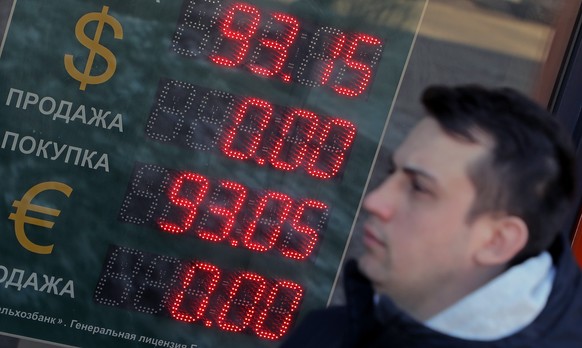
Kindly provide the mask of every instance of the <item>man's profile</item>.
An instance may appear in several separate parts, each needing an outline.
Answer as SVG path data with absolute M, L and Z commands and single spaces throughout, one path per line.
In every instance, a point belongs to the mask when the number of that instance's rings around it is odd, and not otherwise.
M 427 89 L 421 99 L 428 114 L 414 128 L 392 156 L 392 169 L 383 182 L 365 197 L 362 207 L 368 214 L 362 234 L 365 251 L 357 261 L 348 261 L 345 270 L 346 305 L 315 312 L 307 317 L 282 346 L 287 347 L 576 347 L 582 346 L 582 278 L 570 252 L 566 237 L 560 231 L 574 195 L 574 164 L 571 144 L 556 120 L 538 105 L 512 89 L 487 89 L 477 86 L 444 87 L 436 86 Z

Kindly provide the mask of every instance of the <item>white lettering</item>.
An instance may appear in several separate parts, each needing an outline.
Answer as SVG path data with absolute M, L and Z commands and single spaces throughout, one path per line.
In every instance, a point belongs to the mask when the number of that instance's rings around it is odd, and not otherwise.
M 96 164 L 94 168 L 92 168 L 96 170 L 101 167 L 103 167 L 107 173 L 108 172 L 109 172 L 108 156 L 107 154 L 103 154 Z
M 23 288 L 28 288 L 26 287 L 32 286 L 34 290 L 38 291 L 38 282 L 37 275 L 34 271 L 28 278 L 25 283 L 24 282 Z
M 104 115 L 103 113 L 104 111 L 100 109 L 99 109 L 98 113 L 95 108 L 91 107 L 92 113 L 93 111 L 93 116 L 89 121 L 88 125 L 92 125 L 94 122 L 96 127 L 100 126 L 100 123 L 102 128 L 106 128 L 106 124 L 105 119 L 111 112 L 107 111 Z
M 72 103 L 68 101 L 60 101 L 59 107 L 53 117 L 53 120 L 56 120 L 57 118 L 61 118 L 65 119 L 65 122 L 68 123 L 70 118 L 70 114 L 72 106 Z M 63 112 L 63 108 L 66 107 L 66 110 L 64 114 Z
M 81 163 L 81 166 L 85 167 L 86 166 L 90 168 L 94 168 L 93 167 L 91 160 L 92 158 L 96 153 L 94 150 L 89 156 L 89 150 L 85 150 L 83 156 Z
M 56 286 L 61 280 L 62 282 L 62 278 L 59 278 L 59 279 L 55 281 L 55 277 L 53 276 L 49 277 L 45 275 L 43 275 L 43 276 L 45 283 L 39 290 L 41 292 L 45 291 L 45 289 L 49 289 L 45 292 L 50 293 L 54 290 L 54 294 L 58 294 L 57 288 Z
M 69 280 L 65 285 L 59 294 L 59 296 L 63 296 L 63 294 L 68 293 L 71 298 L 75 298 L 74 291 L 74 284 L 72 280 Z
M 63 144 L 61 148 L 59 150 L 57 143 L 54 143 L 55 152 L 55 156 L 51 157 L 51 160 L 56 160 L 64 151 L 67 146 L 66 144 Z
M 82 153 L 82 149 L 77 147 L 74 147 L 69 145 L 68 148 L 68 150 L 64 161 L 65 163 L 69 163 L 70 156 L 72 151 L 76 151 L 77 153 L 74 163 L 76 165 L 78 165 L 80 158 L 80 157 Z
M 46 149 L 50 146 L 49 145 L 53 143 L 52 141 L 46 141 L 43 139 L 41 139 L 38 146 L 36 153 L 36 157 L 40 157 L 41 151 L 42 153 L 44 158 L 48 158 L 48 154 Z
M 39 100 L 39 96 L 36 94 L 31 92 L 27 92 L 25 98 L 24 104 L 22 109 L 26 110 L 29 105 L 33 105 L 37 104 Z
M 5 284 L 5 288 L 7 288 L 10 286 L 18 287 L 16 288 L 20 291 L 22 287 L 22 282 L 24 275 L 24 270 L 18 269 L 14 268 L 16 269 L 13 269 L 9 279 Z M 18 278 L 18 280 L 15 280 L 16 275 Z
M 80 119 L 82 123 L 86 124 L 86 110 L 84 105 L 81 105 L 76 111 L 71 119 L 71 121 L 73 121 L 77 119 Z
M 5 131 L 5 133 L 3 141 L 1 147 L 4 148 L 5 148 L 9 135 L 14 137 L 13 143 L 11 147 L 11 151 L 15 151 L 18 141 L 19 135 L 18 133 L 8 132 L 10 131 Z
M 3 275 L 0 280 L 0 283 L 2 283 L 7 279 L 8 275 L 8 273 L 9 273 L 7 268 L 3 266 L 0 265 L 0 270 L 4 271 L 3 272 Z
M 34 137 L 30 136 L 26 136 L 22 138 L 21 139 L 19 143 L 19 149 L 22 153 L 27 154 L 31 154 L 36 148 L 36 140 Z M 30 149 L 25 149 L 25 143 L 26 141 L 30 141 L 31 144 Z
M 39 107 L 39 111 L 44 115 L 48 115 L 52 114 L 55 110 L 57 105 L 55 99 L 51 97 L 44 97 L 40 100 Z M 44 107 L 47 102 L 49 102 L 51 106 L 48 110 Z
M 122 114 L 120 114 L 118 113 L 113 120 L 109 125 L 107 128 L 108 129 L 117 128 L 120 133 L 123 133 L 123 123 Z
M 18 94 L 18 99 L 16 103 L 16 108 L 20 108 L 20 106 L 24 91 L 12 88 L 11 88 L 8 95 L 6 102 L 6 105 L 9 106 L 12 99 L 13 94 Z

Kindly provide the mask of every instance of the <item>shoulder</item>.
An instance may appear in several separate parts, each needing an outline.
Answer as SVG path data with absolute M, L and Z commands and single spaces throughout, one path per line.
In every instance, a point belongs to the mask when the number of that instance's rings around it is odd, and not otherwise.
M 281 348 L 292 348 L 299 347 L 303 348 L 316 347 L 340 347 L 344 339 L 344 335 L 348 330 L 348 312 L 346 306 L 336 306 L 310 312 L 289 335 L 281 346 Z

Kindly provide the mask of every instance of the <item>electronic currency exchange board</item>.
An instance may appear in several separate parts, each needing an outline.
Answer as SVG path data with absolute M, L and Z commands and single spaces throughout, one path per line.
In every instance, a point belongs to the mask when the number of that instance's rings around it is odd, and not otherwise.
M 88 347 L 270 347 L 277 346 L 308 311 L 327 305 L 369 175 L 425 4 L 421 1 L 275 0 L 3 0 L 0 4 L 2 43 L 0 66 L 0 333 L 66 345 Z

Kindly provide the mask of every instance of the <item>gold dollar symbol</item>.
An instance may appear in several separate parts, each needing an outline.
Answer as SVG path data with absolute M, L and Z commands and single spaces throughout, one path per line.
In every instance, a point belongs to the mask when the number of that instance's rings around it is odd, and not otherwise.
M 108 14 L 109 6 L 103 6 L 102 12 L 94 12 L 86 14 L 80 18 L 76 25 L 75 32 L 77 39 L 86 47 L 90 50 L 83 74 L 76 68 L 73 62 L 73 55 L 66 54 L 64 58 L 65 67 L 70 76 L 80 82 L 80 90 L 85 91 L 87 84 L 101 84 L 109 80 L 115 72 L 117 64 L 115 55 L 107 48 L 100 44 L 102 34 L 105 24 L 110 25 L 113 29 L 115 39 L 123 39 L 123 30 L 121 24 L 115 18 Z M 101 75 L 91 75 L 96 54 L 98 54 L 104 58 L 107 63 L 107 68 Z M 89 23 L 94 21 L 98 22 L 93 40 L 85 34 L 85 28 Z

